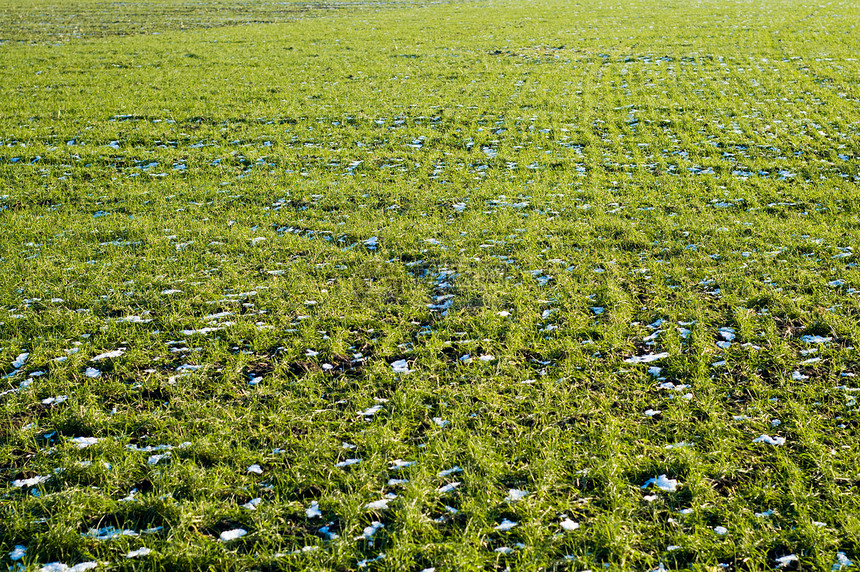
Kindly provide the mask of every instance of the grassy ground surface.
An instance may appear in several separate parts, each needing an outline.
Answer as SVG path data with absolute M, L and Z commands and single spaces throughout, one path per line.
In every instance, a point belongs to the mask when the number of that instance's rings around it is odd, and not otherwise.
M 860 561 L 860 380 L 860 271 L 857 266 L 860 205 L 860 7 L 853 2 L 744 1 L 578 3 L 565 1 L 323 5 L 219 2 L 4 2 L 0 3 L 0 501 L 0 546 L 4 565 L 44 570 L 264 570 L 297 569 L 449 570 L 560 569 L 831 570 Z

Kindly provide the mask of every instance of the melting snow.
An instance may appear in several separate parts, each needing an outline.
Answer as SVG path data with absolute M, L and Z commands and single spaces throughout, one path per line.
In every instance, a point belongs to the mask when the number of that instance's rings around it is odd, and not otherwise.
M 98 563 L 91 561 L 77 564 L 71 567 L 67 566 L 66 564 L 58 562 L 53 562 L 40 567 L 39 572 L 83 572 L 98 567 Z
M 777 437 L 773 438 L 768 435 L 764 434 L 752 440 L 753 443 L 763 443 L 776 446 L 782 446 L 785 442 L 785 437 Z
M 106 359 L 110 359 L 117 358 L 121 356 L 125 353 L 125 348 L 120 348 L 120 349 L 109 352 L 102 353 L 92 358 L 91 361 L 95 362 L 102 361 Z
M 30 354 L 26 352 L 19 354 L 16 358 L 12 363 L 12 367 L 17 370 L 21 368 L 25 364 L 28 359 Z
M 667 352 L 657 353 L 658 354 L 651 353 L 645 354 L 641 356 L 633 356 L 624 360 L 626 364 L 627 363 L 635 364 L 640 363 L 648 363 L 665 358 L 670 356 Z
M 248 510 L 256 510 L 257 506 L 262 502 L 262 498 L 257 498 L 251 499 L 251 500 L 240 506 Z
M 450 469 L 444 470 L 437 473 L 437 476 L 443 478 L 453 474 L 462 472 L 463 470 L 460 466 L 455 466 Z
M 247 530 L 240 528 L 225 531 L 220 534 L 220 540 L 223 542 L 227 542 L 238 539 L 246 535 Z
M 27 487 L 36 486 L 49 480 L 52 477 L 50 476 L 37 476 L 25 479 L 19 479 L 12 482 L 13 487 L 19 488 L 22 487 Z
M 101 439 L 93 437 L 75 437 L 70 439 L 70 442 L 74 443 L 78 448 L 82 449 L 88 447 L 97 443 Z
M 780 557 L 774 559 L 778 564 L 777 568 L 782 568 L 787 566 L 793 562 L 797 562 L 799 561 L 798 557 L 794 554 L 791 554 Z
M 359 413 L 360 416 L 368 417 L 373 416 L 381 410 L 383 409 L 383 405 L 375 405 Z
M 673 492 L 677 489 L 678 481 L 673 479 L 670 479 L 664 474 L 654 478 L 649 479 L 640 487 L 643 489 L 647 488 L 649 485 L 653 485 L 662 490 L 668 492 Z
M 441 494 L 445 494 L 453 491 L 462 484 L 459 482 L 453 482 L 438 488 L 437 491 Z
M 377 521 L 373 521 L 369 526 L 365 527 L 361 536 L 355 538 L 355 540 L 359 540 L 364 539 L 370 540 L 378 531 L 385 527 L 383 523 Z
M 127 536 L 130 537 L 136 537 L 140 535 L 136 531 L 129 529 L 118 529 L 112 526 L 108 526 L 103 528 L 95 529 L 96 528 L 91 529 L 86 533 L 82 533 L 81 536 L 93 538 L 97 540 L 110 540 L 115 538 Z
M 397 360 L 390 365 L 395 373 L 409 373 L 414 370 L 409 370 L 408 363 L 406 360 Z
M 370 510 L 388 510 L 388 502 L 392 499 L 379 499 L 381 500 L 374 501 L 366 504 L 364 508 Z
M 12 561 L 17 561 L 24 557 L 26 553 L 26 547 L 22 545 L 16 545 L 13 550 L 9 554 L 9 556 Z
M 321 510 L 320 512 L 319 507 L 318 501 L 312 501 L 310 506 L 305 510 L 306 517 L 310 519 L 320 517 L 322 516 Z
M 838 552 L 836 556 L 836 562 L 832 566 L 832 571 L 837 571 L 843 568 L 852 566 L 853 562 L 848 558 L 844 552 Z

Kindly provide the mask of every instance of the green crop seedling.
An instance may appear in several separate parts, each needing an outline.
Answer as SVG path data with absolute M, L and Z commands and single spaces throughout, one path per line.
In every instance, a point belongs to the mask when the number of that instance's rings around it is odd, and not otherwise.
M 781 0 L 622 3 L 512 0 L 317 3 L 225 0 L 0 0 L 0 556 L 3 566 L 31 571 L 146 570 L 837 570 L 860 564 L 860 354 L 860 4 L 845 0 L 806 4 Z

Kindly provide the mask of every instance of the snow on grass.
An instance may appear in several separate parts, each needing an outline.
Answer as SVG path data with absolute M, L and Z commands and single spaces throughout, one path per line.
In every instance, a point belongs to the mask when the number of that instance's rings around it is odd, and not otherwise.
M 181 18 L 167 0 L 112 4 L 111 10 L 77 10 L 76 3 L 50 1 L 41 9 L 11 0 L 0 20 L 3 56 L 0 83 L 14 96 L 0 98 L 0 263 L 0 327 L 4 537 L 9 564 L 34 569 L 92 561 L 105 569 L 194 567 L 227 569 L 490 568 L 672 569 L 692 559 L 719 568 L 735 539 L 742 539 L 749 569 L 806 566 L 851 566 L 852 514 L 859 514 L 856 364 L 860 269 L 856 260 L 858 162 L 855 79 L 860 73 L 851 26 L 860 16 L 855 2 L 836 3 L 810 19 L 783 0 L 674 6 L 650 0 L 625 2 L 623 17 L 597 4 L 560 2 L 353 4 L 348 19 L 321 4 L 288 6 L 223 0 L 215 11 L 185 2 Z M 760 42 L 762 30 L 778 30 L 780 42 Z M 230 530 L 253 531 L 221 543 Z M 155 50 L 167 38 L 174 51 Z
M 227 530 L 220 533 L 219 539 L 223 542 L 229 542 L 241 538 L 247 534 L 247 530 L 240 528 L 235 529 Z

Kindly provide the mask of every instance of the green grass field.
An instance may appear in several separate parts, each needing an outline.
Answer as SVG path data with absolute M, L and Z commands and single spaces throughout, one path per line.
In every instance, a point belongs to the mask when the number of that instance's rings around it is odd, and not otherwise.
M 233 0 L 0 0 L 0 566 L 25 570 L 527 570 L 837 570 L 860 564 L 860 267 L 860 5 L 852 1 L 724 0 L 599 2 L 499 0 L 464 2 L 240 2 Z

